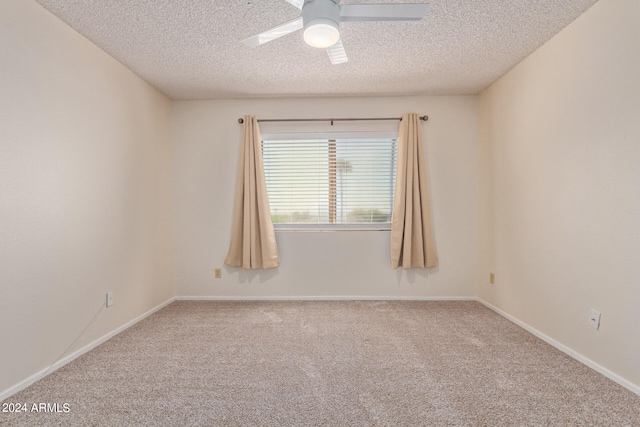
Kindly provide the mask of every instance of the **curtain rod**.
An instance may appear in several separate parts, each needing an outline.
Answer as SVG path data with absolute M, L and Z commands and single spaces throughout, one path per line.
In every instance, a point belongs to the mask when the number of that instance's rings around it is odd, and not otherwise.
M 316 118 L 312 119 L 258 119 L 257 122 L 321 122 L 330 122 L 332 126 L 334 122 L 341 121 L 378 121 L 397 120 L 401 120 L 401 118 Z M 424 115 L 418 118 L 423 121 L 428 121 L 428 116 Z M 239 118 L 237 123 L 241 124 L 244 122 L 243 118 Z

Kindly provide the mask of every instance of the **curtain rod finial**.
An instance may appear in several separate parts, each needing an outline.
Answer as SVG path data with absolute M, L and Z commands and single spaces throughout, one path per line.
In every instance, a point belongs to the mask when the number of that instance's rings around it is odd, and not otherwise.
M 428 121 L 429 118 L 428 115 L 425 115 L 419 118 L 423 121 Z
M 243 124 L 244 121 L 243 118 L 239 118 L 238 121 L 239 124 Z

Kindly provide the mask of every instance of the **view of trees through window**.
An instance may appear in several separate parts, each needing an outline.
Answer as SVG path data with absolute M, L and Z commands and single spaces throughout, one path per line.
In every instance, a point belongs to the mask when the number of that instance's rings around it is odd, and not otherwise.
M 264 140 L 262 147 L 266 181 L 273 224 L 370 224 L 390 222 L 395 178 L 396 140 L 392 139 L 370 139 Z

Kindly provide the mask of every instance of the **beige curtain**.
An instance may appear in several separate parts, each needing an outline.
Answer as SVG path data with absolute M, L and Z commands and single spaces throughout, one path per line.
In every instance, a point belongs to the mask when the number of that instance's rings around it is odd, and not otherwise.
M 255 116 L 244 115 L 243 130 L 238 166 L 230 248 L 224 263 L 229 266 L 246 269 L 273 268 L 278 266 L 279 262 L 274 230 L 271 219 L 265 180 L 261 148 L 261 138 L 258 123 Z
M 399 267 L 408 268 L 424 268 L 436 266 L 438 262 L 432 232 L 427 186 L 427 174 L 421 135 L 420 119 L 416 113 L 403 114 L 399 125 L 397 165 L 391 231 L 391 262 L 394 269 Z

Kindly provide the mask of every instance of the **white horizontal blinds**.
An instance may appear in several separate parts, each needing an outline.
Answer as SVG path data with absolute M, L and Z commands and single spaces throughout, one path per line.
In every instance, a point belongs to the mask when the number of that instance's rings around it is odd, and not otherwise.
M 272 140 L 263 142 L 263 160 L 267 190 L 273 223 L 329 223 L 329 208 L 328 204 L 329 184 L 328 140 L 306 140 L 300 141 Z
M 369 139 L 263 140 L 263 155 L 267 188 L 273 223 L 278 224 L 369 224 L 390 222 L 394 187 L 396 139 Z
M 369 223 L 390 222 L 393 198 L 395 171 L 395 140 L 336 140 L 336 223 Z

